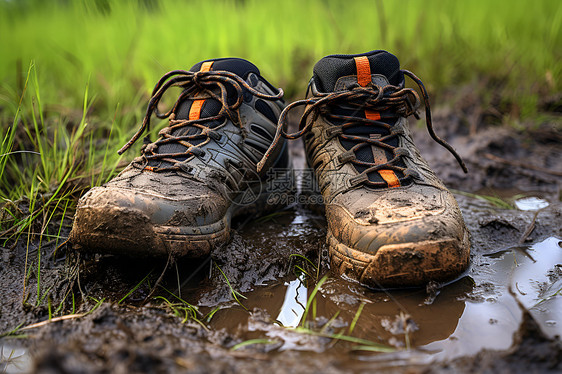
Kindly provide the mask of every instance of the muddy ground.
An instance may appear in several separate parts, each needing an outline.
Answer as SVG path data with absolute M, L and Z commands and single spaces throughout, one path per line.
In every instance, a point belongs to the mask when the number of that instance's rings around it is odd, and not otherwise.
M 138 261 L 117 257 L 81 256 L 64 246 L 55 252 L 54 243 L 42 243 L 39 297 L 37 289 L 38 241 L 22 242 L 15 247 L 3 248 L 0 263 L 0 334 L 0 371 L 13 372 L 233 372 L 310 372 L 329 373 L 375 371 L 420 373 L 495 372 L 562 372 L 562 217 L 562 139 L 559 117 L 530 125 L 533 130 L 522 132 L 497 123 L 494 110 L 482 110 L 467 97 L 434 112 L 435 131 L 451 142 L 467 163 L 471 173 L 464 175 L 451 155 L 431 141 L 424 128 L 415 128 L 415 139 L 422 153 L 455 194 L 472 236 L 472 265 L 468 271 L 451 284 L 431 284 L 425 289 L 375 291 L 329 273 L 324 242 L 326 226 L 323 216 L 298 205 L 268 217 L 247 217 L 235 223 L 231 244 L 214 250 L 209 260 L 184 260 L 171 264 L 164 261 Z M 322 275 L 328 274 L 307 312 L 304 306 Z M 297 168 L 303 165 L 301 142 L 292 144 Z M 514 205 L 514 201 L 526 197 L 536 197 L 527 211 Z M 305 312 L 309 324 L 307 329 L 291 329 L 280 325 L 296 325 Z M 466 192 L 496 197 L 511 205 L 511 209 Z

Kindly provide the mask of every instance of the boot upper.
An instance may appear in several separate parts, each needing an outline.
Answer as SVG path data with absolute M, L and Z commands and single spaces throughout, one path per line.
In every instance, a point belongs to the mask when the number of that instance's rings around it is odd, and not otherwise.
M 271 142 L 275 133 L 277 119 L 283 108 L 282 91 L 277 90 L 262 77 L 257 67 L 245 60 L 233 58 L 203 61 L 193 66 L 190 71 L 170 75 L 167 79 L 185 78 L 181 83 L 166 87 L 179 86 L 182 91 L 172 109 L 164 115 L 169 118 L 169 125 L 160 130 L 158 140 L 151 142 L 146 139 L 139 156 L 116 177 L 103 186 L 94 188 L 81 199 L 79 207 L 110 205 L 115 209 L 134 209 L 144 213 L 153 224 L 169 226 L 199 226 L 211 224 L 220 220 L 232 206 L 244 198 L 243 192 L 254 187 L 260 189 L 265 176 L 256 172 L 256 165 Z M 287 168 L 289 164 L 286 142 L 282 141 L 273 151 L 271 164 L 281 168 Z M 160 94 L 163 84 L 159 83 L 161 87 L 153 92 L 153 98 Z M 146 114 L 145 122 L 150 122 L 150 113 Z M 199 84 L 205 78 L 208 84 Z M 156 114 L 163 117 L 154 106 Z
M 317 115 L 308 117 L 309 131 L 304 135 L 308 165 L 314 169 L 319 191 L 324 199 L 327 218 L 332 235 L 339 241 L 352 248 L 373 254 L 383 245 L 436 240 L 445 237 L 462 239 L 465 232 L 463 219 L 454 198 L 421 156 L 411 137 L 406 117 L 414 113 L 416 96 L 409 93 L 401 95 L 405 91 L 404 77 L 395 57 L 387 52 L 373 51 L 368 54 L 329 56 L 319 61 L 315 68 L 310 84 L 311 96 L 305 112 L 330 95 L 337 98 L 316 110 Z M 360 67 L 357 59 L 367 60 L 366 66 Z M 395 102 L 391 101 L 394 96 L 400 98 Z

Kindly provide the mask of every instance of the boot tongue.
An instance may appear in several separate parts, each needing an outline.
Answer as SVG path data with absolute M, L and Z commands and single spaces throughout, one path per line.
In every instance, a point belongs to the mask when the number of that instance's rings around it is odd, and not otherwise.
M 182 101 L 178 106 L 176 117 L 177 120 L 190 119 L 202 119 L 214 116 L 218 114 L 222 106 L 220 102 L 214 99 L 206 98 L 190 97 Z M 220 59 L 208 60 L 197 63 L 189 71 L 229 71 L 245 79 L 252 73 L 259 75 L 260 73 L 258 68 L 248 61 L 238 58 L 224 58 Z M 187 147 L 179 143 L 168 143 L 161 145 L 158 149 L 158 153 L 165 154 L 186 152 Z M 177 137 L 197 134 L 201 132 L 199 128 L 191 126 L 186 126 L 178 128 L 170 134 Z M 213 128 L 223 123 L 223 119 L 208 121 L 204 123 L 205 126 Z M 200 139 L 193 139 L 189 143 L 195 146 L 206 140 L 202 138 Z M 229 99 L 235 95 L 235 91 L 227 85 L 228 95 Z M 156 161 L 149 164 L 151 166 L 171 166 L 165 162 L 160 165 L 160 162 Z M 178 161 L 182 161 L 186 157 L 177 157 Z
M 370 74 L 379 74 L 385 77 L 389 84 L 398 86 L 403 80 L 403 75 L 400 71 L 400 65 L 397 57 L 385 51 L 377 50 L 361 54 L 353 55 L 333 55 L 327 56 L 318 61 L 313 70 L 313 77 L 316 84 L 316 88 L 321 92 L 331 92 L 337 89 L 342 89 L 346 86 L 339 83 L 347 82 L 339 79 L 343 77 L 354 77 L 353 83 L 357 83 L 358 68 L 357 60 L 367 60 L 369 65 L 365 64 L 363 66 L 370 69 Z
M 345 90 L 357 85 L 364 86 L 371 82 L 379 86 L 384 86 L 388 84 L 399 86 L 403 83 L 404 78 L 398 59 L 393 55 L 385 51 L 372 51 L 367 53 L 355 55 L 333 55 L 325 57 L 316 64 L 313 71 L 313 79 L 319 92 L 331 92 Z M 385 163 L 394 157 L 393 152 L 374 146 L 362 146 L 354 152 L 357 160 L 368 163 L 375 164 Z M 357 126 L 346 127 L 343 134 L 359 137 L 375 139 L 389 135 L 389 131 L 380 126 L 358 123 Z M 345 116 L 368 118 L 366 111 L 349 108 L 345 105 L 332 107 L 332 113 Z M 341 138 L 339 143 L 348 151 L 359 143 L 358 142 Z M 385 181 L 380 173 L 372 172 L 367 175 L 370 181 L 380 183 Z M 392 138 L 384 142 L 390 146 L 395 147 L 399 146 L 397 138 Z M 396 123 L 395 117 L 378 120 L 392 126 Z M 355 164 L 354 166 L 359 173 L 364 171 L 369 167 Z M 343 125 L 348 120 L 333 119 L 332 122 L 336 125 Z M 402 178 L 404 174 L 398 173 L 397 177 Z M 401 161 L 398 166 L 406 167 Z

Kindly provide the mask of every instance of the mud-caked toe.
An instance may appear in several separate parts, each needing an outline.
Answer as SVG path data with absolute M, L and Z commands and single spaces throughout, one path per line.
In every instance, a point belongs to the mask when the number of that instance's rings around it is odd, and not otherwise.
M 110 186 L 92 188 L 79 202 L 71 235 L 71 241 L 82 248 L 116 254 L 126 254 L 138 256 L 161 256 L 169 254 L 176 256 L 188 256 L 198 257 L 208 253 L 214 244 L 228 239 L 228 213 L 229 204 L 223 197 L 204 186 L 200 186 L 189 194 L 182 196 L 169 196 L 154 191 Z

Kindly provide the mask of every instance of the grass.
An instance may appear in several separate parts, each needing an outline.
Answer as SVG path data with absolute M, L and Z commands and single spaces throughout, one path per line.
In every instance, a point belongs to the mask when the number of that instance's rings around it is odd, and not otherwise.
M 491 204 L 492 206 L 503 209 L 509 209 L 507 210 L 514 209 L 513 204 L 498 196 L 492 196 L 488 195 L 476 194 L 458 190 L 450 189 L 453 193 L 469 197 L 480 200 L 485 201 Z M 514 197 L 515 200 L 518 197 Z
M 240 300 L 240 298 L 245 299 L 246 299 L 246 297 L 234 288 L 228 278 L 224 272 L 216 262 L 214 262 L 214 263 L 216 267 L 219 271 L 224 279 L 230 291 L 231 295 L 233 298 L 243 309 L 248 310 L 243 304 Z
M 200 323 L 198 316 L 199 311 L 196 307 L 191 305 L 183 300 L 178 301 L 180 302 L 173 303 L 165 297 L 161 296 L 156 296 L 153 300 L 160 300 L 164 301 L 165 305 L 169 308 L 176 317 L 182 318 L 182 323 L 184 323 L 191 319 Z
M 558 296 L 562 296 L 562 287 L 557 290 L 553 292 L 549 295 L 544 296 L 539 299 L 538 300 L 530 309 L 537 307 L 545 302 L 550 300 Z
M 306 2 L 291 0 L 281 2 L 250 0 L 209 2 L 200 0 L 186 2 L 158 1 L 83 2 L 33 1 L 3 2 L 1 6 L 0 27 L 1 42 L 8 54 L 0 63 L 0 79 L 15 91 L 18 85 L 17 65 L 34 59 L 44 72 L 41 77 L 45 83 L 57 83 L 47 95 L 60 98 L 59 105 L 73 109 L 81 91 L 78 82 L 85 82 L 92 75 L 100 105 L 110 112 L 114 112 L 116 103 L 137 104 L 130 101 L 141 92 L 146 95 L 158 77 L 167 70 L 190 66 L 196 62 L 210 57 L 234 55 L 250 59 L 260 67 L 263 74 L 277 85 L 289 86 L 290 96 L 302 94 L 313 63 L 324 55 L 336 53 L 355 53 L 375 49 L 386 49 L 395 52 L 405 66 L 416 71 L 434 88 L 470 80 L 479 75 L 491 75 L 498 80 L 506 80 L 510 87 L 543 88 L 557 93 L 560 89 L 560 56 L 562 12 L 556 0 L 541 1 L 529 8 L 528 2 L 520 0 L 445 2 L 435 0 L 398 2 L 358 0 L 349 2 L 312 0 Z M 108 3 L 108 8 L 98 5 Z
M 164 287 L 160 285 L 160 287 L 176 300 L 176 302 L 172 302 L 167 298 L 160 295 L 153 298 L 155 300 L 162 300 L 167 308 L 177 317 L 182 318 L 182 323 L 186 323 L 189 319 L 199 324 L 203 329 L 208 330 L 207 326 L 204 323 L 204 321 L 209 322 L 212 317 L 218 309 L 213 310 L 205 316 L 203 316 L 203 321 L 199 318 L 202 316 L 197 306 L 192 305 L 174 293 Z
M 289 259 L 295 263 L 293 267 L 295 276 L 298 278 L 302 275 L 306 275 L 309 279 L 313 279 L 318 280 L 320 273 L 320 268 L 319 264 L 315 264 L 307 257 L 300 254 L 290 254 Z M 314 270 L 314 277 L 312 273 L 312 272 Z M 320 261 L 320 258 L 317 260 Z
M 242 348 L 245 347 L 258 344 L 273 344 L 277 343 L 277 341 L 266 339 L 250 339 L 237 344 L 232 347 L 231 350 L 234 351 Z
M 124 301 L 140 287 L 141 285 L 147 281 L 152 272 L 151 270 L 146 276 L 129 291 L 118 301 L 118 304 L 120 304 Z
M 351 350 L 362 350 L 374 352 L 393 352 L 395 349 L 386 345 L 370 340 L 357 337 L 352 335 L 363 310 L 365 303 L 360 304 L 348 328 L 340 328 L 338 332 L 333 326 L 340 313 L 338 310 L 330 319 L 319 328 L 313 323 L 317 321 L 316 310 L 317 296 L 319 291 L 328 278 L 328 275 L 324 275 L 321 279 L 316 281 L 314 287 L 307 300 L 306 307 L 302 316 L 300 325 L 295 327 L 281 327 L 297 334 L 309 335 L 319 337 L 330 339 L 330 347 L 339 342 L 352 343 Z M 271 344 L 282 343 L 282 340 L 274 339 L 269 339 L 264 337 L 244 341 L 233 346 L 230 350 L 237 350 L 244 347 L 260 344 Z M 274 324 L 278 324 L 277 320 Z
M 301 325 L 304 329 L 307 325 L 307 316 L 312 308 L 312 318 L 315 319 L 316 317 L 316 300 L 315 298 L 318 291 L 321 287 L 323 283 L 328 279 L 328 275 L 323 276 L 316 284 L 313 290 L 308 298 L 306 306 L 301 321 Z

